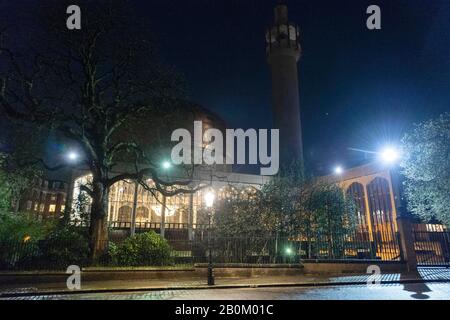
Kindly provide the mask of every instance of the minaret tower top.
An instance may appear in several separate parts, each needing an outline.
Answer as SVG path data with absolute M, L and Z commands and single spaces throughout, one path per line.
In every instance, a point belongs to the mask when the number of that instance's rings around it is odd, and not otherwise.
M 288 10 L 286 4 L 278 4 L 274 9 L 274 23 L 269 28 L 266 33 L 266 51 L 269 59 L 270 59 L 270 55 L 279 53 L 282 54 L 290 54 L 295 56 L 297 61 L 299 59 L 301 50 L 299 39 L 299 29 L 296 23 L 289 22 L 288 17 Z
M 303 151 L 300 112 L 299 93 L 299 86 L 297 65 L 300 57 L 301 50 L 299 38 L 299 28 L 295 23 L 289 22 L 288 15 L 288 10 L 286 4 L 278 4 L 274 10 L 274 21 L 268 29 L 266 33 L 266 48 L 267 60 L 270 67 L 272 80 L 273 111 L 274 127 L 280 130 L 280 158 L 281 164 L 288 165 L 293 162 L 295 162 L 303 164 Z

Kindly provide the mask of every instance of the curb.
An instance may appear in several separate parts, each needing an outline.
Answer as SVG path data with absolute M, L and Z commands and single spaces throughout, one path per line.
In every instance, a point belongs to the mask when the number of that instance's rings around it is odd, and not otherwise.
M 118 293 L 135 292 L 154 291 L 177 290 L 196 290 L 219 289 L 232 289 L 255 288 L 286 287 L 315 287 L 338 286 L 363 285 L 367 284 L 366 282 L 348 281 L 343 281 L 341 282 L 315 282 L 273 283 L 251 284 L 238 284 L 218 285 L 210 286 L 206 285 L 188 286 L 172 286 L 150 287 L 128 288 L 96 289 L 83 289 L 70 291 L 68 290 L 46 290 L 34 292 L 12 292 L 0 293 L 0 299 L 5 298 L 56 295 L 71 295 L 84 294 L 107 293 Z M 393 280 L 381 281 L 380 284 L 406 284 L 429 283 L 450 283 L 450 279 L 431 279 L 427 280 L 421 279 L 405 279 L 403 280 Z

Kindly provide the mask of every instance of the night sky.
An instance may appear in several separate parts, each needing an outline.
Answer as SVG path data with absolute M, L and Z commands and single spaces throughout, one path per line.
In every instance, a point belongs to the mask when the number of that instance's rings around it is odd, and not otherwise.
M 366 1 L 356 0 L 348 1 L 287 1 L 290 20 L 300 25 L 303 53 L 299 66 L 301 111 L 306 161 L 316 170 L 326 174 L 337 163 L 350 167 L 363 161 L 364 154 L 348 150 L 349 147 L 371 150 L 376 150 L 386 143 L 397 143 L 403 132 L 413 123 L 450 110 L 450 0 L 411 1 Z M 185 75 L 192 99 L 221 115 L 230 127 L 272 128 L 270 72 L 266 63 L 264 36 L 265 28 L 272 22 L 274 1 L 198 0 L 194 1 L 150 1 L 142 8 L 159 40 L 163 57 Z M 370 31 L 366 28 L 366 7 L 371 4 L 379 4 L 382 12 L 382 30 Z
M 318 173 L 328 173 L 336 163 L 348 167 L 364 162 L 364 154 L 348 150 L 352 148 L 375 150 L 387 143 L 397 144 L 403 132 L 414 123 L 450 110 L 450 0 L 415 1 L 411 0 L 368 1 L 362 0 L 333 1 L 315 0 L 287 0 L 290 20 L 299 24 L 303 51 L 299 66 L 300 100 L 306 162 Z M 138 10 L 156 37 L 162 59 L 186 77 L 190 99 L 223 116 L 229 128 L 272 128 L 270 77 L 265 55 L 264 31 L 273 20 L 273 10 L 276 0 L 195 0 L 186 1 L 152 0 L 148 1 L 135 1 Z M 382 30 L 369 31 L 366 27 L 366 7 L 371 4 L 380 5 L 382 13 Z M 22 1 L 16 8 L 26 5 L 28 1 Z

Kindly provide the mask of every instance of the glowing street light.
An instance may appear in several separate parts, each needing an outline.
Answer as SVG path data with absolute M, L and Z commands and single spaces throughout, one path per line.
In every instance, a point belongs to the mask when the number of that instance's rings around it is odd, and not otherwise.
M 170 169 L 172 166 L 172 164 L 168 161 L 164 161 L 162 164 L 163 169 L 166 170 Z
M 399 151 L 392 147 L 385 147 L 380 153 L 380 157 L 383 162 L 388 164 L 392 164 L 396 162 L 399 158 L 400 156 Z
M 79 158 L 79 154 L 78 153 L 74 151 L 70 151 L 67 155 L 67 159 L 72 162 L 76 161 Z
M 336 166 L 334 169 L 334 174 L 339 175 L 341 175 L 343 172 L 343 168 L 340 166 Z
M 208 208 L 211 208 L 213 206 L 215 198 L 215 194 L 211 191 L 207 191 L 204 197 L 205 203 Z
M 285 250 L 286 255 L 292 255 L 293 253 L 293 251 L 291 247 L 287 247 Z

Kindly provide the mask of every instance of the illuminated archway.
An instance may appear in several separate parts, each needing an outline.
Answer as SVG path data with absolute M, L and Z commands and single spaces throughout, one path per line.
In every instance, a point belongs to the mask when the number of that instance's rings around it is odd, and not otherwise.
M 129 206 L 123 206 L 119 208 L 118 213 L 118 218 L 119 222 L 131 222 L 131 220 L 132 208 Z
M 367 185 L 367 191 L 369 203 L 370 216 L 374 232 L 380 232 L 383 238 L 388 238 L 392 237 L 395 230 L 395 224 L 392 205 L 391 204 L 391 196 L 388 179 L 377 177 Z
M 364 186 L 360 183 L 354 182 L 347 188 L 346 195 L 353 199 L 356 206 L 356 211 L 358 227 L 361 231 L 368 231 L 366 216 L 366 205 L 365 201 Z
M 143 206 L 139 206 L 141 207 L 137 207 L 136 212 L 136 221 L 139 222 L 145 222 L 149 221 L 149 212 L 148 208 L 147 208 Z

